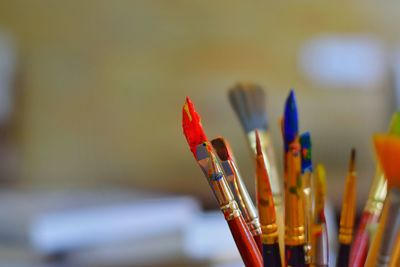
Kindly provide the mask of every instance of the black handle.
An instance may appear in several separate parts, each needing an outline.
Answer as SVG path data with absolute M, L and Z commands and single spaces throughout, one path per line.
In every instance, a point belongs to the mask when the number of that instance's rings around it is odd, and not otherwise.
M 300 245 L 298 246 L 285 246 L 285 254 L 286 266 L 297 267 L 306 267 L 305 259 L 305 255 L 304 246 Z
M 278 243 L 274 243 L 276 244 L 263 244 L 263 257 L 264 267 L 282 267 L 281 260 L 280 252 Z
M 348 267 L 349 265 L 350 246 L 351 245 L 341 244 L 340 244 L 338 257 L 337 260 L 336 267 Z

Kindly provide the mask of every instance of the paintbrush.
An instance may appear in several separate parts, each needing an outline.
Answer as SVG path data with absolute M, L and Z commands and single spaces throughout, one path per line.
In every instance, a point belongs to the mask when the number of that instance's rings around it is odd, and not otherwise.
M 300 267 L 306 266 L 304 248 L 305 242 L 304 213 L 302 197 L 301 162 L 301 147 L 299 142 L 298 129 L 298 116 L 294 92 L 292 89 L 285 103 L 285 108 L 283 122 L 283 130 L 285 154 L 284 160 L 285 210 L 285 263 L 287 266 Z
M 351 154 L 348 173 L 346 178 L 346 182 L 343 200 L 340 220 L 339 237 L 339 250 L 336 267 L 345 267 L 349 266 L 349 259 L 350 249 L 352 241 L 353 235 L 353 230 L 355 217 L 356 207 L 356 180 L 355 163 L 356 153 L 354 147 L 351 151 Z
M 325 211 L 326 185 L 326 175 L 325 168 L 320 164 L 316 167 L 315 178 L 315 202 L 313 211 L 313 215 L 312 238 L 311 236 L 312 243 L 311 250 L 312 248 L 311 258 L 311 262 L 310 266 L 317 267 L 328 267 L 329 261 L 329 248 L 327 227 L 324 209 Z
M 362 214 L 355 236 L 350 255 L 350 265 L 356 267 L 363 267 L 365 262 L 370 242 L 370 236 L 367 229 L 371 225 L 377 223 L 382 211 L 383 205 L 387 192 L 387 187 L 386 180 L 382 172 L 381 168 L 377 165 L 374 178 L 370 190 L 367 201 Z M 400 112 L 395 112 L 392 117 L 389 129 L 390 134 L 400 135 Z
M 193 104 L 188 97 L 183 107 L 183 114 L 182 123 L 183 131 L 191 150 L 194 155 L 197 162 L 201 168 L 212 190 L 222 212 L 228 224 L 240 254 L 246 266 L 257 267 L 262 266 L 262 258 L 256 243 L 246 225 L 242 216 L 238 205 L 234 199 L 233 195 L 229 188 L 228 184 L 209 142 L 204 132 L 198 113 L 196 112 Z
M 378 160 L 388 181 L 388 194 L 385 200 L 383 211 L 379 223 L 378 229 L 373 241 L 367 257 L 366 264 L 367 267 L 376 266 L 388 266 L 392 255 L 394 252 L 396 239 L 398 238 L 400 227 L 400 166 L 399 162 L 400 156 L 400 137 L 393 135 L 376 135 L 374 138 L 374 142 Z
M 302 198 L 304 207 L 305 233 L 305 250 L 306 264 L 310 264 L 311 260 L 311 237 L 312 215 L 312 174 L 313 170 L 311 148 L 311 137 L 309 131 L 300 135 L 301 153 L 301 162 L 302 184 Z
M 261 87 L 252 83 L 238 83 L 229 90 L 229 100 L 246 134 L 249 145 L 255 157 L 256 155 L 256 149 L 255 130 L 259 131 L 260 138 L 266 166 L 270 175 L 270 180 L 276 208 L 278 223 L 283 225 L 283 205 L 282 182 L 278 175 L 273 146 L 270 135 L 268 121 L 265 104 L 266 104 L 265 93 Z
M 238 202 L 244 219 L 257 244 L 259 247 L 260 251 L 262 251 L 261 242 L 261 229 L 256 208 L 255 207 L 248 192 L 235 162 L 232 150 L 227 141 L 224 138 L 221 137 L 211 140 L 212 145 L 218 156 L 220 161 L 231 190 L 235 196 L 235 198 Z
M 390 259 L 389 267 L 396 267 L 400 266 L 400 234 L 397 234 L 397 238 L 395 243 L 392 255 Z
M 257 195 L 257 204 L 259 213 L 262 232 L 262 246 L 264 266 L 267 267 L 280 267 L 282 266 L 278 232 L 278 227 L 276 221 L 276 215 L 271 186 L 269 180 L 269 176 L 268 171 L 265 165 L 264 156 L 261 147 L 261 143 L 258 132 L 256 129 L 256 149 L 257 153 L 256 162 L 256 173 Z

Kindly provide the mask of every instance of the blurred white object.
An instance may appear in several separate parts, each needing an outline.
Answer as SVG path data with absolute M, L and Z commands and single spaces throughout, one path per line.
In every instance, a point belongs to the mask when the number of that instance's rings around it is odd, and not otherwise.
M 0 125 L 4 124 L 9 119 L 11 112 L 13 108 L 14 99 L 13 84 L 15 79 L 16 71 L 16 65 L 17 59 L 16 46 L 13 40 L 9 34 L 0 30 Z
M 240 256 L 225 220 L 220 211 L 198 214 L 196 218 L 176 232 L 163 234 L 139 241 L 132 240 L 130 241 L 109 243 L 109 244 L 80 250 L 73 253 L 68 256 L 67 261 L 70 265 L 91 266 L 101 267 L 110 266 L 135 266 L 154 265 L 161 266 L 168 263 L 170 264 L 175 262 L 182 267 L 185 262 L 188 267 L 194 263 L 208 263 L 214 266 L 243 266 Z
M 2 242 L 21 246 L 25 251 L 29 251 L 34 256 L 42 256 L 63 255 L 65 266 L 97 267 L 138 266 L 152 265 L 161 266 L 190 265 L 197 262 L 201 266 L 242 262 L 223 214 L 219 211 L 205 213 L 201 211 L 197 201 L 189 197 L 163 197 L 158 195 L 120 190 L 109 190 L 107 191 L 59 191 L 47 192 L 43 191 L 31 192 L 22 191 L 12 192 L 6 191 L 0 192 L 0 238 Z
M 380 39 L 369 35 L 345 35 L 325 34 L 310 40 L 304 43 L 299 51 L 298 62 L 300 71 L 306 75 L 311 81 L 316 83 L 325 87 L 348 88 L 373 89 L 378 87 L 384 79 L 387 71 L 388 64 L 384 45 Z
M 155 237 L 165 233 L 174 232 L 184 227 L 192 221 L 199 211 L 199 207 L 196 201 L 190 198 L 177 197 L 175 198 L 165 198 L 142 200 L 128 203 L 108 205 L 88 208 L 80 208 L 68 211 L 60 211 L 41 215 L 32 222 L 32 226 L 30 231 L 31 239 L 35 248 L 41 252 L 48 254 L 56 252 L 74 250 L 81 247 L 99 245 L 117 241 L 129 240 L 132 241 Z
M 229 259 L 240 257 L 228 225 L 220 211 L 214 212 L 205 214 L 200 217 L 190 225 L 185 228 L 184 237 L 184 248 L 186 254 L 193 258 L 200 259 L 208 258 L 216 260 L 218 259 L 222 261 Z

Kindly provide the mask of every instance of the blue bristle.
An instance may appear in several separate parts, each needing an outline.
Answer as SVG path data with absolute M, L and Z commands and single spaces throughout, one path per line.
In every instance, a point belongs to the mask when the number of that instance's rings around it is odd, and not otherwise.
M 293 142 L 297 136 L 298 134 L 298 116 L 296 104 L 295 95 L 293 89 L 290 92 L 285 104 L 284 117 L 284 133 L 285 147 L 287 147 L 289 143 Z
M 301 163 L 302 173 L 307 172 L 312 172 L 313 168 L 312 163 L 312 151 L 311 136 L 309 132 L 306 132 L 300 135 L 301 153 Z

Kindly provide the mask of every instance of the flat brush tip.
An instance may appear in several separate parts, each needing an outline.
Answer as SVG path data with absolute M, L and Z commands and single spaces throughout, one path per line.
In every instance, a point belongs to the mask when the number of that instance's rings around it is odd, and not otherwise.
M 220 137 L 219 137 L 212 140 L 211 143 L 218 156 L 221 161 L 225 161 L 231 159 L 230 150 L 229 146 L 227 142 L 224 138 Z
M 262 155 L 261 141 L 260 139 L 258 130 L 255 131 L 256 139 L 256 151 L 258 156 Z
M 374 141 L 377 157 L 384 172 L 388 182 L 388 187 L 391 188 L 395 187 L 400 188 L 400 166 L 399 162 L 400 156 L 400 137 L 395 135 L 380 134 L 374 136 Z
M 230 103 L 240 122 L 246 133 L 253 131 L 255 129 L 268 130 L 268 122 L 265 104 L 266 100 L 265 93 L 263 89 L 258 85 L 253 83 L 245 83 L 241 82 L 243 83 L 238 83 L 229 89 L 228 94 L 229 99 Z

